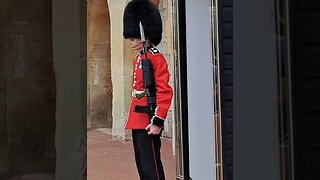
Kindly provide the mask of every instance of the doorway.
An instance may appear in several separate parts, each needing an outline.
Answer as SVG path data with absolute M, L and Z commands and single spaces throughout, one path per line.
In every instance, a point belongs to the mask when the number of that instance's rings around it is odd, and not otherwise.
M 320 5 L 319 1 L 314 1 L 290 0 L 290 11 L 291 53 L 291 59 L 292 69 L 291 73 L 292 79 L 292 105 L 294 148 L 295 180 L 299 180 L 320 179 L 319 171 L 320 151 L 320 133 L 319 129 L 320 125 L 320 106 L 319 104 L 320 98 L 319 94 L 320 90 L 320 70 L 319 72 L 320 63 L 319 59 L 320 55 Z

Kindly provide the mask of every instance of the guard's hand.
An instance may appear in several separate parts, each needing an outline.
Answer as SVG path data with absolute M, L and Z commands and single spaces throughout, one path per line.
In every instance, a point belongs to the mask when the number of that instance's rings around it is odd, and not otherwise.
M 158 125 L 149 124 L 145 129 L 147 130 L 149 135 L 157 135 L 161 132 L 162 128 L 157 126 Z

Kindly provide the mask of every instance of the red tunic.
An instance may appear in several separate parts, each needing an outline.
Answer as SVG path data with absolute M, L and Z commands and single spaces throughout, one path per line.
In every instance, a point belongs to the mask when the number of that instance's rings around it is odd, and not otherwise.
M 147 56 L 150 60 L 152 64 L 155 79 L 155 83 L 157 91 L 156 96 L 156 107 L 155 116 L 163 120 L 166 120 L 168 110 L 171 104 L 173 93 L 171 86 L 169 84 L 169 80 L 170 76 L 166 59 L 160 51 L 156 48 L 150 48 L 148 51 Z M 146 96 L 140 99 L 133 97 L 132 98 L 130 106 L 129 115 L 126 125 L 125 129 L 145 129 L 149 122 L 149 115 L 144 113 L 140 113 L 134 112 L 135 105 L 143 106 L 147 106 L 147 98 Z M 138 54 L 134 60 L 133 75 L 132 90 L 143 91 L 144 87 L 143 86 L 143 73 L 141 64 L 141 60 L 144 55 Z

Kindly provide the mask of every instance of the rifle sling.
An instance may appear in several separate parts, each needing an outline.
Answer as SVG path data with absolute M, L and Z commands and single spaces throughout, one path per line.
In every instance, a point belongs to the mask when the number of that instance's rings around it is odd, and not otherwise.
M 141 113 L 145 113 L 150 114 L 151 112 L 151 111 L 150 107 L 146 106 L 142 106 L 136 105 L 134 111 L 134 112 Z

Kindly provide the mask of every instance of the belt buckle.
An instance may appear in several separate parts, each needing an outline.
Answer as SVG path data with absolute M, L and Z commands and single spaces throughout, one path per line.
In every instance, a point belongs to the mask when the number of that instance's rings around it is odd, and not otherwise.
M 132 96 L 138 98 L 137 96 L 145 93 L 145 90 L 141 91 L 139 91 L 135 89 L 132 91 Z

